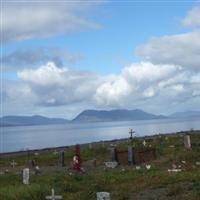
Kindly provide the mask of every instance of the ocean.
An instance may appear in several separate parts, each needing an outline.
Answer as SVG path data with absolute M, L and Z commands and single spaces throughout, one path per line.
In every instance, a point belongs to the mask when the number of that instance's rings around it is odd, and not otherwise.
M 135 132 L 134 136 L 141 136 L 158 134 L 169 133 L 173 133 L 181 131 L 187 131 L 192 129 L 196 130 L 200 130 L 200 118 L 196 119 L 173 119 L 151 120 L 130 121 L 120 122 L 89 123 L 79 124 L 67 124 L 51 125 L 29 126 L 5 127 L 0 127 L 0 152 L 10 152 L 22 150 L 33 149 L 40 149 L 50 147 L 55 147 L 86 143 L 104 140 L 111 140 L 129 137 L 129 131 L 131 127 Z

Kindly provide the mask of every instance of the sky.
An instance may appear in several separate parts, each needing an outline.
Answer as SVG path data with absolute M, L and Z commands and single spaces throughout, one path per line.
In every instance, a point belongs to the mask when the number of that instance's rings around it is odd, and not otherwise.
M 88 109 L 138 109 L 157 114 L 169 114 L 175 112 L 191 110 L 199 110 L 200 102 L 200 1 L 142 1 L 116 1 L 98 1 L 74 0 L 68 1 L 44 0 L 40 1 L 26 0 L 2 0 L 1 5 L 1 115 L 42 115 L 52 117 L 63 117 L 69 119 L 73 118 L 82 111 Z

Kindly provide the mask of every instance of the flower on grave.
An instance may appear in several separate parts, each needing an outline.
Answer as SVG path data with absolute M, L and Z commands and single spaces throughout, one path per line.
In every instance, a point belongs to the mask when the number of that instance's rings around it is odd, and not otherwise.
M 146 169 L 149 170 L 151 167 L 151 165 L 146 165 Z

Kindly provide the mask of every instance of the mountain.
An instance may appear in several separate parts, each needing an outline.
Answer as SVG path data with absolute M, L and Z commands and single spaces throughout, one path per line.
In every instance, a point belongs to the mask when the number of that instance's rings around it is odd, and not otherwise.
M 191 118 L 200 117 L 200 111 L 187 111 L 183 112 L 177 112 L 170 115 L 167 117 L 174 118 Z
M 68 122 L 68 120 L 60 118 L 49 118 L 38 115 L 33 115 L 35 116 L 5 116 L 0 118 L 0 126 L 19 126 L 34 125 L 38 125 L 55 124 L 64 124 Z
M 72 120 L 72 122 L 97 122 L 116 121 L 124 121 L 143 120 L 158 119 L 167 118 L 164 116 L 160 115 L 156 115 L 148 113 L 138 109 L 134 110 L 112 110 L 108 111 L 104 110 L 88 110 L 84 111 L 78 115 L 75 119 Z

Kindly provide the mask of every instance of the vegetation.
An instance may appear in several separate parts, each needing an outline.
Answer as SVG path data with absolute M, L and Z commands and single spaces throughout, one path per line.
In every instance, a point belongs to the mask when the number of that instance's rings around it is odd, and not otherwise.
M 184 149 L 182 133 L 168 136 L 159 136 L 154 139 L 146 139 L 147 144 L 157 148 L 157 159 L 148 163 L 152 166 L 150 170 L 146 169 L 144 164 L 141 165 L 141 170 L 136 170 L 134 166 L 120 166 L 114 169 L 104 170 L 104 162 L 109 160 L 110 154 L 108 148 L 97 145 L 91 149 L 87 148 L 82 149 L 81 154 L 84 168 L 87 172 L 83 174 L 73 173 L 68 168 L 70 167 L 74 153 L 73 149 L 68 149 L 65 154 L 67 166 L 63 168 L 58 166 L 58 154 L 51 152 L 36 155 L 32 155 L 9 157 L 2 157 L 0 160 L 1 171 L 9 170 L 9 172 L 0 176 L 0 199 L 5 200 L 44 200 L 46 195 L 51 194 L 51 188 L 55 189 L 56 194 L 62 195 L 64 200 L 92 200 L 96 199 L 96 192 L 103 191 L 107 191 L 111 193 L 112 200 L 153 200 L 157 199 L 168 200 L 200 200 L 200 166 L 195 163 L 200 160 L 200 136 L 199 132 L 190 132 L 192 143 L 192 149 L 188 150 Z M 23 185 L 20 170 L 29 165 L 27 159 L 34 159 L 41 169 L 41 173 L 37 175 L 34 174 L 34 170 L 31 168 L 30 185 Z M 181 165 L 182 171 L 177 173 L 173 172 L 169 173 L 167 169 L 172 168 L 172 164 Z M 141 148 L 143 140 L 134 139 L 133 144 L 135 148 Z M 118 141 L 118 148 L 122 150 L 127 148 L 128 143 L 122 140 L 120 144 Z M 13 169 L 10 164 L 13 159 L 19 164 Z M 93 166 L 93 161 L 94 157 L 97 161 L 97 166 Z

